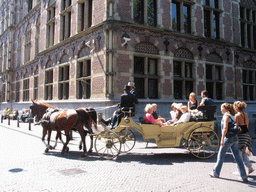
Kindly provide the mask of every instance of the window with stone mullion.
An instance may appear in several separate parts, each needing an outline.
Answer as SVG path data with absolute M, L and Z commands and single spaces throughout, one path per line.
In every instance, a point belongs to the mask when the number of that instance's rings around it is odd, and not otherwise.
M 64 99 L 68 99 L 69 97 L 69 72 L 70 68 L 69 65 L 64 65 L 66 66 L 61 66 L 59 69 L 59 98 L 60 100 Z
M 20 95 L 19 97 L 20 91 L 20 83 L 18 80 L 15 85 L 15 102 L 19 102 L 20 100 Z
M 184 1 L 173 0 L 172 3 L 172 28 L 174 31 L 178 31 L 184 33 L 186 33 L 190 34 L 191 32 L 191 5 L 187 3 Z
M 155 0 L 133 0 L 133 18 L 135 23 L 147 25 L 156 27 L 157 25 L 157 1 Z
M 86 29 L 91 27 L 92 23 L 92 2 L 94 1 L 90 0 L 84 0 L 84 1 L 79 3 L 78 6 L 78 32 L 81 31 L 85 30 Z
M 255 100 L 256 83 L 256 72 L 255 70 L 251 70 L 245 69 L 243 71 L 243 99 L 246 100 Z
M 206 64 L 206 90 L 208 91 L 209 97 L 214 99 L 221 100 L 223 99 L 223 67 L 220 65 Z
M 90 60 L 86 60 L 80 61 L 78 62 L 77 73 L 77 88 L 78 86 L 77 93 L 77 98 L 80 99 L 89 99 L 91 96 L 91 60 L 89 59 Z
M 158 70 L 158 60 L 154 58 L 135 56 L 134 59 L 134 80 L 136 87 L 136 96 L 143 99 L 147 98 L 152 99 L 156 99 L 159 97 L 158 92 L 158 88 L 159 78 L 157 68 Z
M 48 69 L 50 70 L 46 70 L 45 73 L 45 100 L 52 100 L 53 96 L 53 69 Z
M 29 101 L 29 79 L 24 79 L 23 82 L 23 101 Z
M 221 11 L 219 5 L 219 1 L 217 0 L 204 0 L 204 21 L 204 36 L 208 38 L 220 39 L 220 21 Z
M 177 99 L 188 99 L 190 93 L 194 91 L 193 89 L 194 87 L 193 68 L 193 63 L 191 62 L 184 61 L 178 60 L 174 60 L 173 63 L 173 72 L 174 82 L 173 80 L 174 86 L 174 98 Z
M 2 92 L 0 96 L 1 96 L 0 100 L 1 98 L 1 102 L 5 102 L 5 100 L 6 96 L 5 98 L 6 92 L 6 84 L 4 83 L 2 87 L 1 93 Z
M 48 17 L 47 21 L 46 26 L 47 24 L 46 28 L 47 26 L 46 37 L 47 41 L 46 43 L 46 47 L 50 47 L 50 46 L 54 45 L 55 28 L 55 5 L 53 5 L 48 9 L 47 10 L 47 19 Z
M 38 75 L 34 77 L 34 81 L 33 94 L 33 99 L 38 99 Z

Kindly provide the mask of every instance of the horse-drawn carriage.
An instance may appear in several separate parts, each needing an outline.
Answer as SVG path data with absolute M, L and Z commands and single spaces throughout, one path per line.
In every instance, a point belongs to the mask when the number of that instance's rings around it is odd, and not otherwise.
M 195 157 L 200 158 L 209 158 L 213 156 L 217 151 L 219 147 L 219 140 L 218 136 L 214 130 L 214 109 L 202 107 L 201 110 L 204 111 L 204 116 L 200 119 L 195 120 L 187 123 L 178 124 L 174 126 L 172 125 L 168 125 L 160 127 L 159 125 L 147 124 L 144 123 L 142 119 L 140 123 L 135 122 L 132 117 L 130 110 L 121 110 L 124 114 L 119 125 L 113 130 L 109 130 L 106 125 L 100 121 L 102 114 L 98 114 L 98 119 L 100 123 L 103 127 L 104 131 L 93 135 L 96 136 L 95 143 L 95 149 L 99 156 L 103 158 L 110 159 L 116 158 L 121 152 L 126 152 L 130 151 L 134 147 L 136 140 L 135 136 L 131 128 L 135 129 L 135 130 L 141 134 L 146 142 L 150 140 L 154 140 L 157 145 L 157 147 L 161 148 L 184 147 L 190 151 Z
M 96 133 L 92 133 L 92 123 L 97 130 L 97 118 L 96 111 L 92 108 L 83 108 L 63 110 L 38 101 L 34 101 L 30 108 L 31 108 L 31 114 L 38 117 L 43 127 L 43 133 L 42 140 L 44 143 L 44 137 L 48 131 L 48 144 L 45 143 L 47 148 L 46 148 L 45 152 L 52 148 L 50 145 L 51 130 L 57 131 L 56 141 L 59 137 L 61 140 L 61 131 L 64 131 L 67 138 L 65 143 L 62 141 L 64 145 L 62 151 L 64 154 L 68 149 L 67 145 L 70 139 L 70 133 L 71 129 L 77 130 L 81 136 L 81 140 L 84 146 L 84 151 L 83 155 L 86 156 L 87 154 L 85 139 L 86 134 L 84 130 L 84 126 L 88 128 L 91 141 L 90 153 L 92 151 L 93 137 L 95 137 L 95 149 L 99 156 L 106 159 L 114 159 L 122 152 L 128 152 L 133 149 L 136 139 L 132 129 L 134 129 L 142 135 L 145 141 L 154 140 L 159 148 L 185 147 L 187 149 L 197 158 L 210 158 L 216 153 L 219 147 L 219 140 L 218 136 L 214 130 L 214 115 L 215 109 L 207 108 L 202 108 L 203 114 L 204 114 L 202 118 L 186 123 L 178 124 L 174 126 L 170 125 L 162 126 L 150 124 L 146 124 L 142 121 L 139 123 L 135 122 L 132 116 L 131 108 L 125 109 L 126 108 L 121 109 L 124 114 L 118 126 L 114 130 L 110 130 L 105 124 L 101 122 L 102 116 L 101 112 L 98 115 L 98 121 L 104 129 L 103 131 Z M 55 147 L 57 143 L 55 141 Z

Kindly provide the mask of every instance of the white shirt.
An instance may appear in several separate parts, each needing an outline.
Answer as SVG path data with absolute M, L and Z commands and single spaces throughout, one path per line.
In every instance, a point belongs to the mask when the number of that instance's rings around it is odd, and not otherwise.
M 170 111 L 170 116 L 171 114 L 172 121 L 174 121 L 176 117 L 176 113 L 174 111 Z
M 174 123 L 176 124 L 181 123 L 185 123 L 189 121 L 190 119 L 190 114 L 191 113 L 187 112 L 183 114 L 182 115 L 179 120 Z

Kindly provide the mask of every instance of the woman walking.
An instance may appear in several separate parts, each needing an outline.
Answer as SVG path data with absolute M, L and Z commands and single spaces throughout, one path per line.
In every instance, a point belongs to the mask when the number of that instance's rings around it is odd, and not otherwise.
M 248 174 L 252 173 L 254 170 L 246 152 L 246 148 L 248 147 L 248 149 L 251 153 L 252 151 L 252 143 L 251 138 L 249 132 L 249 118 L 247 114 L 243 111 L 246 109 L 247 105 L 245 102 L 237 101 L 233 103 L 234 107 L 234 108 L 237 113 L 235 116 L 236 123 L 241 127 L 242 131 L 238 136 L 239 141 L 239 145 L 240 155 L 242 158 L 244 162 L 244 163 L 248 170 Z
M 222 134 L 221 141 L 221 145 L 219 149 L 217 160 L 216 164 L 213 170 L 209 175 L 212 177 L 214 177 L 218 178 L 220 174 L 226 153 L 230 148 L 232 152 L 236 162 L 237 162 L 241 177 L 244 183 L 248 181 L 247 176 L 243 162 L 242 158 L 239 154 L 238 137 L 237 135 L 231 138 L 227 138 L 226 136 L 228 129 L 228 122 L 230 122 L 232 117 L 233 122 L 234 121 L 235 121 L 234 117 L 235 113 L 235 111 L 232 104 L 225 103 L 221 105 L 221 111 L 223 115 L 222 121 L 221 122 Z

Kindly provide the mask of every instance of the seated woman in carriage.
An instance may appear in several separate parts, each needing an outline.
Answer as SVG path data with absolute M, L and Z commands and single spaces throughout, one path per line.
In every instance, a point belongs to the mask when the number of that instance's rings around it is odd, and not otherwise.
M 190 112 L 188 111 L 188 107 L 186 106 L 181 106 L 180 109 L 182 113 L 182 115 L 178 121 L 173 122 L 170 120 L 171 121 L 167 121 L 166 125 L 177 125 L 177 124 L 189 122 L 190 118 Z
M 180 109 L 180 107 L 184 106 L 181 104 L 183 103 L 172 103 L 171 108 L 174 110 L 170 111 L 171 117 L 173 119 L 169 120 L 169 123 L 174 123 L 174 122 L 179 120 L 182 115 L 182 113 Z

